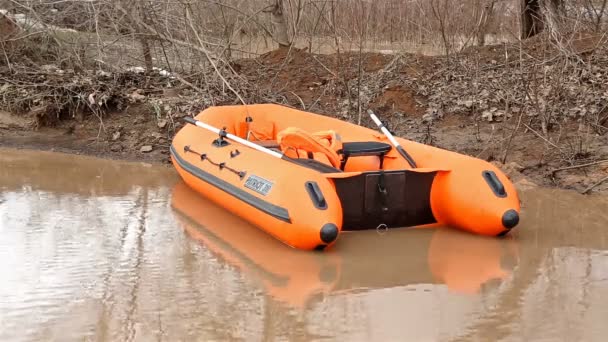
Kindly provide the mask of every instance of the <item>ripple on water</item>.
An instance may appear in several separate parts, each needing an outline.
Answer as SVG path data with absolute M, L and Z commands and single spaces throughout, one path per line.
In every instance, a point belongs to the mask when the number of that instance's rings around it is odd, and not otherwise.
M 557 339 L 603 341 L 608 334 L 606 300 L 608 296 L 608 202 L 568 192 L 537 190 L 522 195 L 525 206 L 521 225 L 512 239 L 485 239 L 446 230 L 396 230 L 380 236 L 373 231 L 344 235 L 332 253 L 298 253 L 230 215 L 213 209 L 208 202 L 188 196 L 180 203 L 194 219 L 187 221 L 177 214 L 171 203 L 179 205 L 174 184 L 164 171 L 154 168 L 92 159 L 64 158 L 54 154 L 37 154 L 31 158 L 12 159 L 10 173 L 0 169 L 0 273 L 0 340 L 122 341 L 127 340 L 294 340 L 334 339 L 339 340 L 528 340 Z M 0 164 L 14 154 L 0 153 Z M 62 179 L 60 170 L 64 170 L 70 180 Z

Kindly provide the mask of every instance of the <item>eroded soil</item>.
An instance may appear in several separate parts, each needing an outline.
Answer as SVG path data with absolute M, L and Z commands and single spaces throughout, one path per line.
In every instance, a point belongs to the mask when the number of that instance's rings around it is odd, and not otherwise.
M 398 136 L 481 158 L 495 163 L 505 170 L 520 187 L 545 186 L 572 189 L 582 192 L 605 192 L 608 188 L 608 182 L 594 186 L 608 174 L 608 163 L 600 162 L 608 158 L 608 139 L 603 112 L 598 112 L 595 127 L 577 119 L 554 120 L 548 128 L 533 124 L 533 116 L 527 113 L 532 110 L 516 102 L 499 107 L 502 102 L 493 98 L 494 94 L 476 96 L 476 92 L 468 88 L 485 84 L 465 78 L 457 82 L 472 52 L 464 51 L 460 67 L 442 68 L 446 61 L 435 57 L 412 55 L 354 54 L 314 55 L 301 50 L 280 50 L 270 52 L 258 58 L 234 61 L 230 66 L 237 76 L 230 80 L 247 89 L 247 102 L 274 102 L 335 117 L 373 127 L 365 112 L 369 107 L 386 121 Z M 144 86 L 142 82 L 132 82 L 132 86 L 123 90 L 129 100 L 101 115 L 77 115 L 41 125 L 40 113 L 33 109 L 14 115 L 3 112 L 0 116 L 0 145 L 13 147 L 52 150 L 131 160 L 143 160 L 170 164 L 168 149 L 174 133 L 183 125 L 180 119 L 187 115 L 194 115 L 209 105 L 238 104 L 240 99 L 226 91 L 215 97 L 212 93 L 199 95 L 183 84 L 165 87 L 155 84 Z M 499 48 L 485 47 L 478 50 L 474 60 L 488 65 L 488 85 L 496 83 L 492 78 L 501 78 L 507 71 L 501 70 L 496 75 L 497 60 L 503 53 Z M 598 43 L 597 39 L 586 45 L 575 47 L 586 53 Z M 564 170 L 559 169 L 592 163 L 598 164 Z M 451 86 L 461 89 L 462 99 L 452 90 Z M 548 102 L 553 93 L 546 91 Z

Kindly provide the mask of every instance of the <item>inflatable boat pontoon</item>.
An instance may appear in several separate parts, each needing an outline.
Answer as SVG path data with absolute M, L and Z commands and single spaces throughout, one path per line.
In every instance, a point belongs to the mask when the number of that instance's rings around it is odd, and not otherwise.
M 233 213 L 243 218 L 289 246 L 307 250 L 323 250 L 335 243 L 341 232 L 368 229 L 406 227 L 436 224 L 446 225 L 480 235 L 499 236 L 506 234 L 518 224 L 520 204 L 516 189 L 504 173 L 494 165 L 483 160 L 392 136 L 374 114 L 370 113 L 380 132 L 330 117 L 273 104 L 210 107 L 193 117 L 184 118 L 188 123 L 174 137 L 170 150 L 173 164 L 186 184 L 201 194 Z

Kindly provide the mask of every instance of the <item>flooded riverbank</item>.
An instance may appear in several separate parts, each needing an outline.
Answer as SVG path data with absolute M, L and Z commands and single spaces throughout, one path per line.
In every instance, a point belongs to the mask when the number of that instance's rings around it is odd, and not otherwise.
M 399 229 L 382 234 L 375 231 L 342 234 L 336 248 L 323 254 L 292 250 L 190 191 L 170 167 L 141 163 L 130 163 L 55 153 L 0 149 L 0 264 L 4 275 L 0 280 L 0 340 L 20 341 L 45 340 L 77 341 L 152 340 L 323 340 L 376 341 L 399 340 L 571 340 L 602 341 L 608 330 L 603 322 L 608 315 L 608 198 L 604 196 L 584 196 L 571 191 L 539 188 L 522 192 L 522 222 L 510 237 L 504 239 L 484 238 L 447 229 Z

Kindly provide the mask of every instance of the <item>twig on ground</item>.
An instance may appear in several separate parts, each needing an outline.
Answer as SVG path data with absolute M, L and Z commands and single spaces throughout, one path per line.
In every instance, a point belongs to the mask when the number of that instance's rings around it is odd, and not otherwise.
M 301 105 L 303 110 L 306 110 L 306 107 L 303 101 L 300 96 L 298 96 L 295 92 L 291 91 L 289 92 L 294 95 L 299 101 Z
M 200 93 L 204 93 L 204 90 L 189 82 L 180 76 L 176 74 L 174 74 L 172 75 L 182 83 L 192 88 L 196 91 Z
M 338 76 L 322 63 L 317 57 L 313 55 L 313 59 L 319 63 L 325 70 L 333 76 L 333 77 L 338 78 Z
M 587 193 L 596 187 L 600 185 L 606 181 L 608 180 L 608 175 L 597 182 L 590 186 L 586 189 L 581 192 L 581 194 L 585 194 Z
M 528 124 L 523 123 L 524 126 L 531 131 L 540 138 L 546 142 L 550 145 L 557 149 L 561 152 L 562 151 L 561 148 L 552 142 L 550 141 L 528 125 Z
M 324 87 L 322 92 L 315 101 L 312 102 L 308 109 L 309 111 L 311 110 L 318 104 L 322 97 L 326 95 L 326 91 L 328 87 Z
M 562 171 L 575 169 L 582 168 L 595 165 L 601 164 L 607 162 L 608 162 L 608 158 L 607 160 L 602 160 L 589 163 L 560 168 L 555 169 L 551 171 L 551 175 L 555 175 L 556 172 Z

